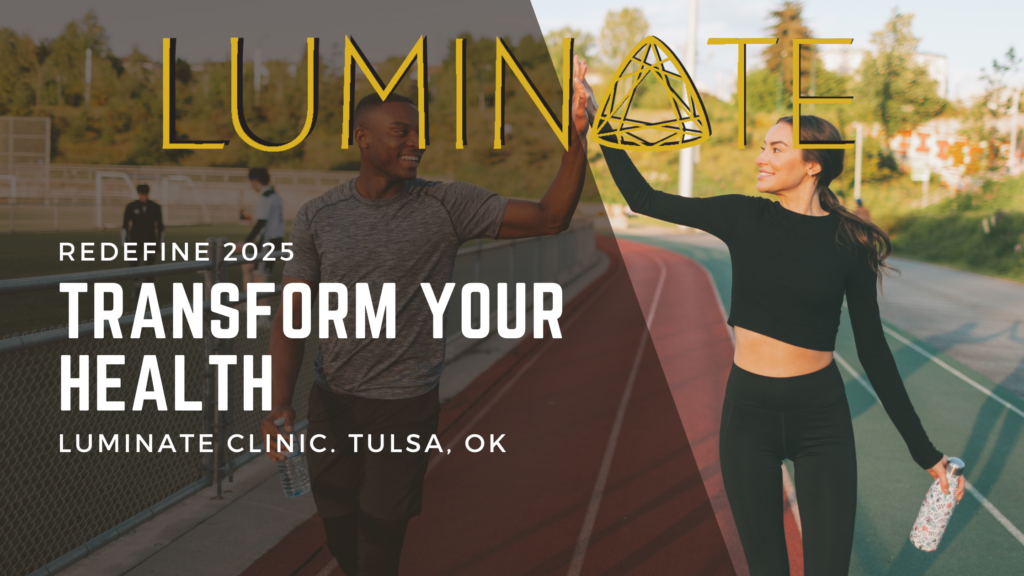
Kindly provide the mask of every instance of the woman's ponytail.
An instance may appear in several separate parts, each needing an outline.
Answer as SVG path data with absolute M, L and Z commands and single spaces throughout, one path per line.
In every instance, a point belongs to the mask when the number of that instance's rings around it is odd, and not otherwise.
M 846 209 L 828 186 L 842 172 L 845 153 L 844 149 L 814 149 L 806 148 L 801 150 L 804 162 L 817 162 L 822 168 L 817 177 L 816 185 L 820 204 L 823 210 L 838 213 L 842 218 L 837 234 L 837 242 L 853 247 L 859 246 L 866 249 L 868 261 L 873 271 L 880 276 L 884 269 L 896 270 L 884 261 L 891 253 L 891 242 L 887 233 L 877 225 L 860 217 Z M 800 115 L 800 140 L 805 143 L 818 141 L 833 142 L 842 141 L 842 135 L 836 127 L 826 120 L 816 116 Z M 792 116 L 778 119 L 778 123 L 792 124 Z

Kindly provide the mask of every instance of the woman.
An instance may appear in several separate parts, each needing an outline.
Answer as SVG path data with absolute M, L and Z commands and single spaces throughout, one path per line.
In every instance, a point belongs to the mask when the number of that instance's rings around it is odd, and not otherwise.
M 847 575 L 852 547 L 857 488 L 857 472 L 852 423 L 843 379 L 832 356 L 845 294 L 860 361 L 882 404 L 905 441 L 915 462 L 940 481 L 948 494 L 945 470 L 948 459 L 931 444 L 912 406 L 882 331 L 875 286 L 891 249 L 887 234 L 880 228 L 846 210 L 827 186 L 842 172 L 844 150 L 793 149 L 792 117 L 785 117 L 769 130 L 758 158 L 757 192 L 776 196 L 778 201 L 736 194 L 705 198 L 687 198 L 651 189 L 624 151 L 601 147 L 614 180 L 633 212 L 706 231 L 724 240 L 730 249 L 733 270 L 732 307 L 728 323 L 734 327 L 736 350 L 727 383 L 720 430 L 720 458 L 723 481 L 752 576 L 789 574 L 783 519 L 781 463 L 787 458 L 793 461 L 803 536 L 805 575 Z M 816 116 L 801 116 L 801 139 L 805 142 L 843 140 L 836 127 Z M 590 113 L 597 110 L 591 97 Z M 962 482 L 956 496 L 964 494 Z

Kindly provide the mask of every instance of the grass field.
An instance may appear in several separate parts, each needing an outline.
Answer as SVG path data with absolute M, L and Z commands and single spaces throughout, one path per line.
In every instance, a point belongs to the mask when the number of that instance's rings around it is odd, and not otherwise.
M 59 243 L 106 242 L 120 244 L 120 230 L 116 229 L 102 231 L 0 236 L 0 260 L 5 264 L 0 271 L 0 280 L 111 269 L 124 267 L 124 262 L 103 262 L 59 261 Z M 3 315 L 0 321 L 0 337 L 50 328 L 67 324 L 67 295 L 54 290 L 41 291 L 3 296 Z M 165 242 L 190 243 L 203 242 L 212 237 L 225 237 L 228 241 L 239 242 L 244 240 L 251 227 L 240 225 L 211 225 L 201 226 L 170 227 L 166 229 Z M 193 283 L 202 281 L 202 276 L 195 272 L 158 277 L 154 280 L 161 302 L 169 302 L 173 282 Z M 235 266 L 228 269 L 228 281 L 241 282 L 241 267 Z M 283 265 L 279 262 L 274 268 L 273 281 L 280 282 Z M 128 297 L 134 288 L 133 281 L 122 281 L 122 286 Z M 82 312 L 83 321 L 91 317 L 86 306 Z
M 910 214 L 904 214 L 894 219 L 891 226 L 895 251 L 901 256 L 1017 281 L 1024 281 L 1024 175 L 1017 178 L 986 184 L 979 192 L 959 195 Z

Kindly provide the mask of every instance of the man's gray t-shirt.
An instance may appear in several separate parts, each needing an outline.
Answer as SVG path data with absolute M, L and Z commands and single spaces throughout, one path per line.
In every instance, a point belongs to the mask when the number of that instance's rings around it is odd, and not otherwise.
M 451 281 L 457 249 L 469 239 L 497 237 L 508 199 L 472 184 L 462 182 L 444 183 L 419 179 L 407 181 L 402 193 L 382 200 L 370 200 L 357 193 L 354 179 L 337 186 L 303 205 L 290 228 L 294 257 L 285 265 L 284 274 L 312 284 L 315 298 L 318 283 L 341 283 L 347 287 L 348 303 L 344 320 L 346 338 L 339 338 L 332 322 L 329 338 L 322 339 L 318 383 L 332 391 L 377 399 L 400 399 L 423 395 L 438 384 L 444 363 L 445 338 L 433 338 L 433 316 L 420 284 L 428 282 L 439 299 L 447 282 Z M 373 338 L 368 319 L 364 338 L 356 338 L 356 283 L 367 283 L 375 312 L 378 308 L 384 283 L 395 283 L 395 338 L 386 338 L 383 324 L 377 338 Z M 332 295 L 329 309 L 338 309 L 337 297 Z

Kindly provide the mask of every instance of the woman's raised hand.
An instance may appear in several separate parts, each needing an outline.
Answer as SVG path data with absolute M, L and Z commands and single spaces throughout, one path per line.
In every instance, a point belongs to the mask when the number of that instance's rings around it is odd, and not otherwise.
M 578 56 L 574 56 L 574 70 L 573 74 L 574 80 L 573 115 L 573 121 L 578 133 L 583 139 L 593 122 L 596 115 L 597 108 L 592 89 L 585 79 L 587 68 L 586 62 L 581 60 Z

